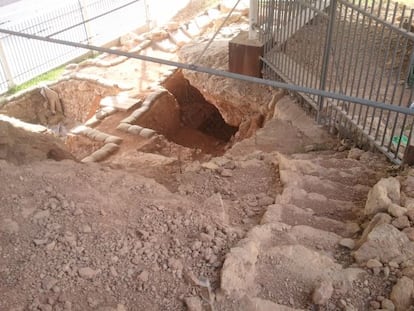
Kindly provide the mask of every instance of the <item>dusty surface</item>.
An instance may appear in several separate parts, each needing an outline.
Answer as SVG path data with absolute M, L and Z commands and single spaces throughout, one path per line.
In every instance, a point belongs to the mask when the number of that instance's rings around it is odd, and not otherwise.
M 113 310 L 188 310 L 192 311 L 221 310 L 247 311 L 286 310 L 412 310 L 414 283 L 414 170 L 398 171 L 380 155 L 353 148 L 351 143 L 328 135 L 290 97 L 279 91 L 220 78 L 183 73 L 189 80 L 183 80 L 180 72 L 165 79 L 166 68 L 133 61 L 126 61 L 109 67 L 91 65 L 74 67 L 77 73 L 92 73 L 132 87 L 124 92 L 129 99 L 144 100 L 157 88 L 165 86 L 175 98 L 181 113 L 174 120 L 174 131 L 148 136 L 122 131 L 117 127 L 134 111 L 114 111 L 91 125 L 97 136 L 111 135 L 118 143 L 116 152 L 99 163 L 80 163 L 67 159 L 70 155 L 58 139 L 16 128 L 9 123 L 0 123 L 0 146 L 0 311 L 35 310 Z M 84 85 L 86 102 L 70 111 L 71 118 L 81 122 L 103 113 L 96 98 L 102 95 L 119 95 L 119 89 L 103 88 L 101 94 L 88 93 L 92 83 L 78 83 L 71 86 L 79 92 L 79 84 Z M 66 138 L 66 147 L 80 160 L 108 143 L 71 133 Z M 218 41 L 208 53 L 204 64 L 221 68 L 226 60 L 225 43 Z M 190 45 L 179 55 L 194 60 L 203 46 Z M 29 106 L 36 112 L 41 100 L 34 95 L 38 102 Z M 147 65 L 148 75 L 136 71 Z M 192 16 L 194 12 L 181 12 L 182 16 Z M 165 53 L 172 60 L 176 55 Z M 181 85 L 191 84 L 193 89 Z

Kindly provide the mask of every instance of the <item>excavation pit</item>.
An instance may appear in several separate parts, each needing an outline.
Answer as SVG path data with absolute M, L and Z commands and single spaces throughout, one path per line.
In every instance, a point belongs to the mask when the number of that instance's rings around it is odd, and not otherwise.
M 140 151 L 142 136 L 150 139 L 144 135 L 137 137 L 133 131 L 121 132 L 119 126 L 125 117 L 131 119 L 131 115 L 141 111 L 140 117 L 130 122 L 131 126 L 146 129 L 143 133 L 155 132 L 162 135 L 163 139 L 194 151 L 198 155 L 210 154 L 215 156 L 222 155 L 233 142 L 233 138 L 239 128 L 226 124 L 218 109 L 204 98 L 200 91 L 191 85 L 179 70 L 168 77 L 164 82 L 160 91 L 155 94 L 134 94 L 137 103 L 142 99 L 141 103 L 126 111 L 119 110 L 114 113 L 119 115 L 108 116 L 90 126 L 109 135 L 118 136 L 128 141 L 127 146 L 120 148 L 135 148 Z M 114 98 L 128 94 L 116 86 L 107 86 L 88 80 L 68 79 L 56 83 L 47 87 L 58 94 L 63 110 L 63 114 L 58 111 L 54 113 L 41 92 L 41 87 L 31 90 L 24 94 L 13 98 L 1 108 L 0 113 L 13 117 L 28 123 L 42 125 L 64 140 L 69 151 L 80 160 L 100 149 L 106 144 L 102 141 L 97 141 L 87 135 L 73 134 L 71 131 L 97 117 L 106 107 L 102 106 L 103 99 Z M 145 145 L 144 149 L 157 153 L 156 150 Z M 173 151 L 163 155 L 175 156 Z M 145 105 L 150 100 L 150 105 Z
M 226 124 L 218 109 L 204 98 L 200 91 L 191 85 L 184 77 L 180 71 L 177 71 L 163 82 L 163 88 L 148 96 L 140 108 L 124 121 L 132 125 L 129 129 L 130 132 L 139 130 L 139 128 L 149 128 L 164 136 L 170 141 L 185 147 L 198 150 L 204 154 L 218 155 L 223 154 L 226 148 L 232 143 L 232 139 L 237 132 L 238 128 Z

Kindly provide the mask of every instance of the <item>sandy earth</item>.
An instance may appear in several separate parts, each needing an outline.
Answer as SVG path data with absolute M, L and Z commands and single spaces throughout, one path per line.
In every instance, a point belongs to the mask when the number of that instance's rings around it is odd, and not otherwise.
M 43 134 L 30 134 L 0 122 L 0 251 L 0 311 L 39 310 L 43 311 L 78 310 L 122 311 L 127 310 L 211 310 L 275 311 L 314 310 L 391 310 L 389 302 L 401 310 L 405 296 L 393 297 L 394 285 L 406 275 L 413 279 L 411 258 L 395 262 L 384 262 L 373 268 L 355 260 L 350 243 L 358 242 L 372 221 L 363 213 L 369 190 L 383 177 L 400 174 L 401 194 L 397 203 L 408 207 L 414 188 L 414 172 L 402 172 L 391 165 L 380 155 L 351 148 L 353 143 L 331 136 L 313 122 L 291 97 L 282 95 L 259 126 L 250 128 L 251 137 L 223 142 L 198 131 L 183 127 L 173 142 L 160 134 L 148 140 L 116 131 L 116 124 L 129 113 L 118 112 L 101 123 L 98 129 L 124 138 L 120 151 L 102 162 L 85 164 L 77 162 L 57 138 Z M 239 103 L 257 98 L 253 106 L 267 105 L 277 90 L 270 91 L 261 87 L 212 78 L 205 82 L 206 89 L 218 83 L 224 95 Z M 133 84 L 138 92 L 144 92 L 164 68 L 155 68 L 141 84 L 138 73 L 143 63 L 128 61 L 108 69 L 85 67 L 84 71 L 98 73 Z M 84 136 L 68 147 L 79 160 L 98 147 Z M 393 226 L 401 230 L 413 227 L 414 217 L 402 225 L 393 219 Z M 192 7 L 179 16 L 191 17 L 196 3 L 192 0 Z M 202 77 L 193 77 L 194 85 L 202 84 Z M 207 146 L 200 150 L 201 141 Z

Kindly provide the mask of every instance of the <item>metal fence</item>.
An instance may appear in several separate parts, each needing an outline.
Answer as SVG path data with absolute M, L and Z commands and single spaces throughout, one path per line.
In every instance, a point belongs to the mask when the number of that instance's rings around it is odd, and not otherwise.
M 50 8 L 43 8 L 37 12 L 17 12 L 8 16 L 0 15 L 0 24 L 2 28 L 25 33 L 82 43 L 91 43 L 97 45 L 101 45 L 115 39 L 125 33 L 145 25 L 147 20 L 146 11 L 146 1 L 132 0 L 72 0 L 61 2 L 51 2 Z M 0 35 L 0 93 L 15 85 L 20 84 L 87 53 L 87 50 L 8 35 Z
M 387 0 L 259 0 L 258 25 L 262 42 L 265 44 L 263 74 L 268 78 L 324 90 L 357 98 L 363 98 L 393 106 L 409 107 L 414 101 L 414 11 Z M 386 108 L 368 107 L 348 101 L 335 100 L 314 95 L 300 94 L 317 112 L 319 122 L 338 129 L 352 138 L 371 142 L 396 163 L 402 163 L 408 145 L 412 144 L 413 130 L 413 117 L 408 114 L 394 112 Z

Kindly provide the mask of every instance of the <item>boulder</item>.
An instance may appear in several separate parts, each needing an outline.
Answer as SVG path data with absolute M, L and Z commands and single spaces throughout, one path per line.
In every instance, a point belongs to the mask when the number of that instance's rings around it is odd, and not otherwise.
M 400 205 L 400 184 L 399 180 L 393 177 L 383 178 L 369 191 L 364 211 L 365 215 L 374 215 L 380 212 L 386 212 L 392 204 Z
M 394 286 L 391 293 L 390 298 L 393 302 L 396 308 L 396 311 L 403 311 L 408 310 L 411 305 L 413 292 L 414 290 L 414 281 L 411 279 L 405 276 L 403 276 Z
M 361 246 L 362 244 L 366 242 L 368 235 L 375 227 L 383 224 L 387 224 L 391 223 L 392 219 L 393 218 L 389 215 L 384 213 L 377 213 L 372 219 L 369 223 L 367 227 L 365 228 L 363 233 L 357 244 L 357 248 Z
M 400 231 L 390 224 L 383 224 L 374 228 L 368 235 L 366 240 L 354 253 L 355 260 L 359 263 L 365 262 L 371 259 L 378 259 L 383 263 L 387 263 L 393 260 L 396 261 L 401 261 L 407 258 L 414 256 L 414 243 L 409 240 L 406 234 Z

